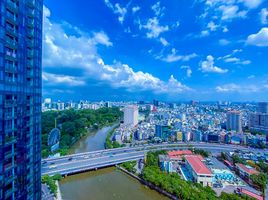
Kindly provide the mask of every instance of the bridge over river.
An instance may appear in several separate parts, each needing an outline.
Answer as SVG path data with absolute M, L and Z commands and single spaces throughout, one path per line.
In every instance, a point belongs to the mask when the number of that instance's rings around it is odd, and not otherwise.
M 186 148 L 192 147 L 207 150 L 213 153 L 228 152 L 236 150 L 250 150 L 247 148 L 242 146 L 222 144 L 200 143 L 170 143 L 166 144 L 162 144 L 146 145 L 135 147 L 128 147 L 87 152 L 58 157 L 59 158 L 50 158 L 42 160 L 42 175 L 56 175 L 54 174 L 68 175 L 80 173 L 94 169 L 112 166 L 118 164 L 125 162 L 143 159 L 148 151 L 159 150 L 188 149 Z M 254 152 L 268 153 L 268 150 L 249 149 Z

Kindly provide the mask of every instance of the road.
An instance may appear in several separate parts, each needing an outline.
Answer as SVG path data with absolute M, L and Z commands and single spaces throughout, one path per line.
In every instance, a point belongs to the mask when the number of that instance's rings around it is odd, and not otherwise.
M 136 147 L 128 147 L 95 151 L 83 153 L 74 154 L 57 158 L 50 158 L 42 160 L 42 175 L 48 174 L 49 175 L 60 174 L 65 175 L 77 173 L 99 168 L 110 166 L 121 163 L 129 161 L 142 159 L 148 151 L 165 149 L 169 150 L 176 149 L 187 149 L 190 145 L 196 148 L 204 149 L 212 152 L 213 153 L 219 153 L 223 151 L 227 152 L 229 151 L 233 151 L 237 149 L 244 150 L 248 150 L 248 148 L 240 146 L 234 145 L 219 144 L 197 143 L 173 143 L 171 144 L 165 144 L 147 145 Z M 266 150 L 250 149 L 256 153 L 268 153 L 268 151 Z

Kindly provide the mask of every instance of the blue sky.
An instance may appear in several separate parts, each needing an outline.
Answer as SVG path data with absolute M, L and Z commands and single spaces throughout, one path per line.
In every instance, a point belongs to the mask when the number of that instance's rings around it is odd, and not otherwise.
M 96 100 L 146 100 L 157 99 L 171 101 L 198 100 L 204 101 L 217 100 L 244 101 L 253 101 L 268 100 L 268 0 L 134 0 L 130 1 L 120 0 L 96 0 L 92 1 L 84 0 L 44 0 L 43 71 L 43 96 L 64 100 L 77 100 L 81 99 Z

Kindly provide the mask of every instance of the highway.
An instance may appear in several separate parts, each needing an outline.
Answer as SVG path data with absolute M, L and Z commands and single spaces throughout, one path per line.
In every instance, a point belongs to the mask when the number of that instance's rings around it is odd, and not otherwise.
M 82 153 L 74 154 L 66 156 L 62 156 L 57 158 L 50 158 L 42 160 L 42 175 L 46 174 L 51 175 L 57 174 L 66 175 L 84 172 L 89 170 L 116 165 L 124 162 L 136 160 L 143 159 L 146 152 L 154 150 L 159 150 L 164 149 L 168 150 L 179 149 L 186 149 L 190 146 L 197 148 L 204 149 L 210 151 L 214 153 L 233 151 L 237 149 L 242 150 L 249 151 L 248 148 L 240 146 L 234 145 L 219 144 L 203 143 L 169 143 L 167 144 L 161 144 L 147 145 L 135 147 L 128 147 L 102 150 Z M 256 153 L 268 153 L 268 150 L 249 149 L 252 151 Z

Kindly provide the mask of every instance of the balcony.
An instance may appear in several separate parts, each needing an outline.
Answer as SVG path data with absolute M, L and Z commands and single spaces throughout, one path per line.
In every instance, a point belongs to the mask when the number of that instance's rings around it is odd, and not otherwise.
M 32 61 L 27 61 L 27 69 L 32 69 L 33 67 L 33 61 L 31 60 Z
M 5 185 L 7 185 L 12 182 L 16 179 L 16 176 L 15 175 L 11 175 L 7 177 L 5 177 Z
M 17 71 L 17 67 L 15 65 L 7 64 L 5 66 L 5 71 L 11 73 L 13 73 Z
M 34 36 L 34 30 L 27 30 L 27 35 L 29 38 L 33 38 Z
M 5 145 L 7 145 L 7 146 L 12 144 L 16 142 L 16 138 L 13 136 L 10 137 L 6 136 L 5 139 Z
M 15 2 L 14 2 L 10 0 L 7 1 L 7 6 L 6 7 L 11 11 L 17 13 L 18 11 L 18 7 Z
M 13 37 L 16 37 L 17 36 L 17 32 L 16 29 L 9 26 L 6 26 L 6 33 Z
M 17 79 L 13 77 L 6 77 L 5 79 L 6 83 L 11 84 L 16 84 L 17 83 Z
M 30 8 L 34 9 L 35 7 L 35 0 L 27 0 L 27 6 Z
M 5 191 L 5 199 L 7 199 L 16 191 L 12 188 L 11 188 Z
M 30 100 L 26 100 L 27 107 L 28 106 L 29 106 L 33 104 L 33 100 L 31 98 Z
M 6 38 L 6 42 L 5 45 L 12 49 L 16 49 L 17 47 L 17 41 L 15 40 L 11 40 L 13 39 Z
M 6 51 L 6 53 L 5 58 L 10 61 L 16 61 L 16 53 L 10 52 L 11 51 Z
M 11 112 L 5 112 L 4 115 L 6 120 L 14 119 L 17 118 L 17 114 L 15 111 L 14 114 Z
M 27 20 L 27 26 L 32 29 L 33 27 L 34 29 L 34 20 Z
M 14 152 L 11 150 L 9 151 L 8 151 L 4 153 L 5 157 L 5 159 L 12 158 L 10 157 L 14 156 Z M 8 169 L 12 168 L 13 164 L 12 166 L 12 163 L 10 163 L 5 165 L 4 166 L 5 170 L 10 170 Z
M 33 122 L 31 121 L 27 121 L 26 124 L 27 127 L 29 127 L 33 126 Z M 33 113 L 31 112 L 27 113 L 29 112 L 26 113 L 30 115 L 31 114 Z
M 31 78 L 32 77 L 34 76 L 33 71 L 31 70 L 26 72 L 26 76 Z
M 5 103 L 5 107 L 13 107 L 17 105 L 17 101 L 15 100 L 6 100 Z
M 34 55 L 33 51 L 27 51 L 27 57 L 29 58 L 33 58 Z
M 12 24 L 15 25 L 17 25 L 17 17 L 16 16 L 9 13 L 7 13 L 6 17 L 6 21 L 7 21 Z
M 34 46 L 34 41 L 32 40 L 27 40 L 27 43 L 28 47 L 33 48 Z
M 34 18 L 34 10 L 28 10 L 27 13 L 28 17 L 33 18 Z

